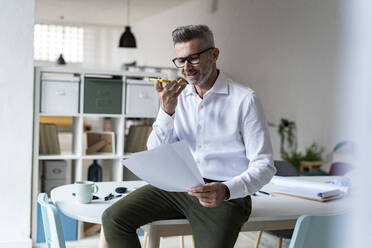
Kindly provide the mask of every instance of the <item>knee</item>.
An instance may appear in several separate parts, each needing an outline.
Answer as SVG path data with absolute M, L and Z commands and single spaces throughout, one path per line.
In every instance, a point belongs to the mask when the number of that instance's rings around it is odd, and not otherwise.
M 106 239 L 107 239 L 112 236 L 119 235 L 123 229 L 127 230 L 126 226 L 125 221 L 117 210 L 118 209 L 116 209 L 112 207 L 108 207 L 103 213 L 101 218 L 102 224 L 102 225 Z
M 109 206 L 103 213 L 101 218 L 102 224 L 104 228 L 104 229 L 108 229 L 108 227 L 110 227 L 117 217 L 115 216 L 115 212 Z
M 133 230 L 136 230 L 136 223 L 133 219 L 129 213 L 131 212 L 126 210 L 128 209 L 127 208 L 125 204 L 121 204 L 120 207 L 114 205 L 108 208 L 103 212 L 101 220 L 102 220 L 103 229 L 105 230 L 109 230 L 112 232 L 118 231 L 122 231 L 124 230 L 130 232 Z
M 111 219 L 112 213 L 111 213 L 112 211 L 110 209 L 110 207 L 106 209 L 103 213 L 101 219 L 102 219 L 102 223 L 107 221 L 107 220 Z

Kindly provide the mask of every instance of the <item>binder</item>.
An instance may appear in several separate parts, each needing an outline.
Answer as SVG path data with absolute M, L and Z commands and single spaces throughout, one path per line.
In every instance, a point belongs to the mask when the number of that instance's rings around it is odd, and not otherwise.
M 51 123 L 42 123 L 40 124 L 39 133 L 39 154 L 47 155 L 56 154 L 61 154 L 60 147 L 58 136 L 58 129 L 56 125 Z
M 336 185 L 328 183 L 322 182 L 316 182 L 299 177 L 294 178 L 288 177 L 275 176 L 271 181 L 276 187 L 273 193 L 271 194 L 275 194 L 294 197 L 302 199 L 312 200 L 321 202 L 325 202 L 343 197 L 348 191 L 348 187 Z

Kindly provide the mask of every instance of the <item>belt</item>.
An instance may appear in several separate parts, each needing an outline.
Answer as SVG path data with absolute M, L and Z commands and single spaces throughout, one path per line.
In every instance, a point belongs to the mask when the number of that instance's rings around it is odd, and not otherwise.
M 204 182 L 206 183 L 219 182 L 225 182 L 223 181 L 216 180 L 205 178 L 203 178 Z

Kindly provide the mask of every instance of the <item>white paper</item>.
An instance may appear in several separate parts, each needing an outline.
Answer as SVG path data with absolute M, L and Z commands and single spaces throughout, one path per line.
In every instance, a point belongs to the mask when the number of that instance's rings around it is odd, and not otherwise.
M 326 183 L 302 180 L 297 178 L 274 176 L 271 182 L 277 186 L 277 188 L 275 191 L 279 192 L 318 199 L 329 197 L 340 196 L 344 194 L 347 190 L 346 187 Z
M 151 150 L 133 154 L 131 158 L 122 160 L 122 164 L 130 170 L 137 176 L 143 180 L 154 186 L 167 191 L 180 192 L 187 192 L 192 187 L 203 185 L 205 184 L 202 176 L 187 145 L 182 141 L 171 144 L 165 144 Z

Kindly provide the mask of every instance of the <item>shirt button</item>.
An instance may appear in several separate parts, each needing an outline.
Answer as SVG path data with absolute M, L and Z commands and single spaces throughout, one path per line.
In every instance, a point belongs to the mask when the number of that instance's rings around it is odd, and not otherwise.
M 196 161 L 197 164 L 200 164 L 200 160 L 198 158 Z
M 197 129 L 200 130 L 201 129 L 201 125 L 199 124 L 198 123 Z
M 203 107 L 203 105 L 200 105 L 199 108 L 202 109 Z

